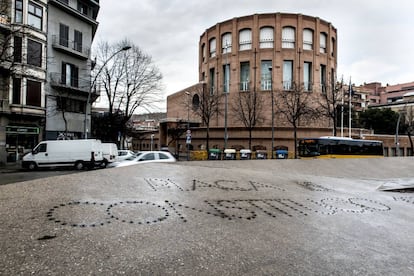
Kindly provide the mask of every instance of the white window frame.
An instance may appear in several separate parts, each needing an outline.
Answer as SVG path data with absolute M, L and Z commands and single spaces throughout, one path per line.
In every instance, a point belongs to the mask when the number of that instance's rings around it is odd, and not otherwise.
M 327 53 L 327 34 L 322 32 L 320 34 L 320 53 Z
M 303 50 L 313 50 L 313 30 L 308 28 L 307 28 L 303 30 Z
M 283 89 L 286 90 L 291 90 L 293 87 L 293 60 L 284 60 L 283 63 Z
M 210 39 L 209 43 L 209 47 L 210 57 L 215 57 L 216 55 L 216 51 L 217 43 L 216 38 L 211 38 L 213 39 Z
M 232 49 L 232 37 L 231 33 L 226 33 L 222 35 L 222 42 L 221 40 L 222 46 L 222 54 L 231 53 Z
M 262 27 L 260 30 L 259 47 L 262 49 L 270 48 L 274 48 L 274 28 L 272 27 Z
M 290 26 L 285 26 L 287 27 L 283 27 L 282 32 L 282 48 L 289 49 L 294 49 L 295 47 L 295 28 Z
M 239 51 L 247 50 L 251 50 L 252 48 L 252 33 L 251 29 L 243 29 L 239 31 Z

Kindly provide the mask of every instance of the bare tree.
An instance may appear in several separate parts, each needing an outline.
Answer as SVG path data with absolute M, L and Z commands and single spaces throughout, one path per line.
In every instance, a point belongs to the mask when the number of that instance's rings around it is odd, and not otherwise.
M 342 100 L 343 94 L 342 95 L 343 84 L 343 80 L 340 82 L 332 82 L 331 86 L 327 87 L 326 91 L 322 91 L 321 96 L 318 101 L 319 101 L 319 107 L 318 109 L 321 115 L 327 117 L 331 121 L 333 129 L 333 136 L 337 135 L 338 110 Z
M 195 90 L 195 94 L 191 103 L 188 102 L 187 104 L 191 104 L 193 112 L 201 118 L 202 123 L 206 128 L 206 149 L 209 150 L 210 128 L 210 123 L 213 118 L 219 114 L 221 114 L 219 107 L 222 101 L 224 94 L 215 95 L 217 94 L 211 94 L 207 88 L 205 83 L 201 83 L 203 84 L 197 86 Z
M 252 133 L 253 129 L 264 121 L 264 118 L 262 112 L 263 110 L 264 100 L 261 94 L 254 91 L 252 92 L 239 92 L 237 96 L 234 99 L 232 106 L 232 108 L 236 118 L 246 127 L 249 132 L 249 148 L 253 147 L 252 146 Z
M 294 135 L 295 153 L 294 151 L 295 160 L 297 157 L 297 129 L 299 125 L 303 122 L 309 121 L 313 119 L 317 116 L 317 110 L 311 106 L 311 97 L 312 93 L 305 91 L 302 86 L 299 86 L 294 83 L 292 85 L 292 89 L 288 90 L 284 90 L 276 91 L 276 112 L 283 116 L 289 124 L 293 127 Z
M 109 112 L 111 115 L 115 112 L 121 112 L 124 117 L 122 124 L 121 136 L 124 138 L 126 124 L 138 109 L 142 109 L 147 111 L 157 108 L 157 104 L 161 102 L 161 84 L 162 76 L 159 70 L 154 64 L 151 57 L 143 52 L 138 46 L 134 45 L 131 41 L 124 40 L 115 44 L 110 44 L 107 42 L 101 42 L 98 46 L 97 51 L 97 65 L 95 69 L 96 74 L 103 72 L 98 76 L 97 81 L 101 83 L 106 95 Z M 114 53 L 127 46 L 131 47 L 129 51 L 124 51 L 114 56 Z M 100 67 L 98 64 L 105 64 L 104 68 Z M 112 61 L 108 62 L 109 58 Z

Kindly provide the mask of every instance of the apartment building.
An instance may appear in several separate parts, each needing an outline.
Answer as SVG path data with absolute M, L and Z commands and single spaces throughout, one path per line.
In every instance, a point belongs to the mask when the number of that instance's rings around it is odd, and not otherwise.
M 99 9 L 99 1 L 73 0 L 1 0 L 0 5 L 0 144 L 0 163 L 14 162 L 20 159 L 22 155 L 34 147 L 40 140 L 49 139 L 58 139 L 63 137 L 76 138 L 82 138 L 85 120 L 87 123 L 86 128 L 90 128 L 89 114 L 85 117 L 86 106 L 96 98 L 96 94 L 90 84 L 90 74 L 92 66 L 90 56 L 90 49 L 98 24 L 96 20 Z
M 46 116 L 46 104 L 45 100 L 47 75 L 47 0 L 30 1 L 26 0 L 1 1 L 1 28 L 2 43 L 0 91 L 1 95 L 0 116 L 0 163 L 16 161 L 28 149 L 33 147 L 43 135 Z
M 48 41 L 47 45 L 48 55 L 48 71 L 47 78 L 45 138 L 49 140 L 60 139 L 77 139 L 85 137 L 85 131 L 90 131 L 90 112 L 86 113 L 92 103 L 98 96 L 91 82 L 91 71 L 93 64 L 90 57 L 90 52 L 93 39 L 98 26 L 96 19 L 99 11 L 99 0 L 88 1 L 84 0 L 49 0 L 48 15 Z

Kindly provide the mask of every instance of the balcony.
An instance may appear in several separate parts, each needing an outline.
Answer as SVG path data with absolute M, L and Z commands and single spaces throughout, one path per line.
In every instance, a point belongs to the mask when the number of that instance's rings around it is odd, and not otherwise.
M 64 91 L 74 93 L 76 93 L 81 96 L 88 96 L 89 91 L 91 91 L 92 102 L 100 96 L 100 92 L 97 88 L 96 84 L 91 89 L 91 83 L 90 79 L 81 79 L 77 77 L 67 77 L 64 79 L 61 78 L 63 77 L 61 73 L 55 73 L 50 73 L 50 80 L 51 86 L 60 91 Z
M 270 80 L 262 80 L 261 85 L 261 90 L 264 91 L 271 91 L 272 89 L 272 81 Z
M 68 54 L 80 59 L 87 60 L 89 57 L 90 52 L 90 48 L 87 48 L 83 46 L 75 41 L 68 41 L 70 40 L 63 39 L 56 35 L 52 35 L 52 47 L 57 50 L 64 53 Z
M 250 91 L 250 82 L 248 81 L 242 81 L 244 82 L 240 82 L 240 91 L 246 92 Z

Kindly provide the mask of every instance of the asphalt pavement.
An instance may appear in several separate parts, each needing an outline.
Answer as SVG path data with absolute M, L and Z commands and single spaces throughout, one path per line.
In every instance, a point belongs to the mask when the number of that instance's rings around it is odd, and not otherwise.
M 143 164 L 134 166 L 81 172 L 0 186 L 0 275 L 245 275 L 414 275 L 414 193 L 386 192 L 376 189 L 383 184 L 414 179 L 413 158 L 383 158 L 378 159 L 314 160 L 257 160 L 180 162 L 169 164 Z

